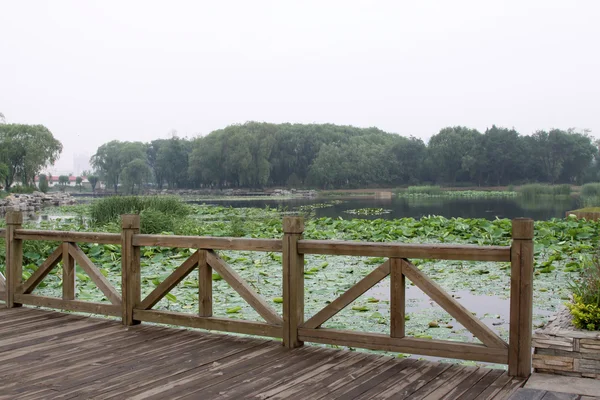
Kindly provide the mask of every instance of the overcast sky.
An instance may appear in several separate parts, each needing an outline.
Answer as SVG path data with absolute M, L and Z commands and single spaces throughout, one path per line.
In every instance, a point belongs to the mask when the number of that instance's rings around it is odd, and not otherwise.
M 57 170 L 70 172 L 74 153 L 93 154 L 98 146 L 113 139 L 146 141 L 167 136 L 173 128 L 182 136 L 203 135 L 228 125 L 250 121 L 347 124 L 362 127 L 376 126 L 386 131 L 427 139 L 446 125 L 466 125 L 483 131 L 493 124 L 514 128 L 525 134 L 552 127 L 590 129 L 596 137 L 600 132 L 600 1 L 550 0 L 480 1 L 282 1 L 46 1 L 0 0 L 0 110 L 11 123 L 44 124 L 65 145 Z

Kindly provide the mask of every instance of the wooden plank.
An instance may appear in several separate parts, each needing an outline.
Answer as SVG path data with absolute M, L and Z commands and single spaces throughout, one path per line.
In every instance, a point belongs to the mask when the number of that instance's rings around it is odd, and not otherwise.
M 190 397 L 203 399 L 208 398 L 204 393 L 205 389 L 239 375 L 243 374 L 270 362 L 279 362 L 286 350 L 280 346 L 274 346 L 270 344 L 261 344 L 261 345 L 245 349 L 235 354 L 221 352 L 221 356 L 211 365 L 203 360 L 194 359 L 191 366 L 196 368 L 183 371 L 181 365 L 174 370 L 167 373 L 164 378 L 153 380 L 140 388 L 123 393 L 129 400 L 156 399 L 178 399 Z
M 141 323 L 133 318 L 134 309 L 139 307 L 141 300 L 141 282 L 140 247 L 133 244 L 133 239 L 140 231 L 140 215 L 121 215 L 121 245 L 122 249 L 121 256 L 122 282 L 122 323 L 127 326 Z
M 448 369 L 444 371 L 439 375 L 437 376 L 424 387 L 420 388 L 411 395 L 411 399 L 416 400 L 420 400 L 422 399 L 443 387 L 449 382 L 453 380 L 460 382 L 461 378 L 471 373 L 467 371 L 468 367 L 454 364 Z M 438 392 L 437 399 L 441 398 L 442 394 Z M 445 392 L 445 388 L 441 390 Z
M 198 265 L 199 299 L 199 316 L 206 317 L 211 317 L 213 313 L 212 294 L 212 270 L 207 261 L 207 250 L 197 250 Z
M 5 238 L 6 234 L 6 229 L 4 228 L 0 228 L 0 238 Z
M 416 267 L 409 262 L 405 262 L 402 267 L 402 273 L 408 278 L 427 295 L 428 295 L 439 305 L 467 329 L 485 345 L 491 348 L 508 349 L 508 344 L 476 317 L 451 296 L 446 293 L 439 285 L 431 280 Z
M 298 348 L 287 350 L 281 347 L 283 357 L 268 363 L 260 365 L 252 369 L 228 378 L 227 380 L 205 388 L 200 393 L 202 398 L 218 398 L 222 400 L 231 398 L 235 399 L 242 398 L 250 398 L 251 394 L 265 387 L 283 383 L 292 376 L 299 374 L 307 367 L 313 367 L 318 363 L 329 357 L 331 353 L 324 354 L 323 349 L 318 349 L 314 347 Z M 188 395 L 181 398 L 183 399 L 192 399 L 200 397 L 198 393 L 191 393 Z
M 526 380 L 525 378 L 513 377 L 498 393 L 494 398 L 499 400 L 503 399 L 508 399 L 523 386 Z
M 45 307 L 80 312 L 85 312 L 110 316 L 120 316 L 120 305 L 74 300 L 65 300 L 57 298 L 27 294 L 19 294 L 14 297 L 24 304 L 41 307 Z
M 478 372 L 467 379 L 455 388 L 446 399 L 451 400 L 460 396 L 461 399 L 470 400 L 475 399 L 494 382 L 503 375 L 507 375 L 505 371 L 498 369 L 492 369 L 480 367 Z
M 137 320 L 151 322 L 185 326 L 195 328 L 247 334 L 253 335 L 282 338 L 282 327 L 277 325 L 224 318 L 210 317 L 202 317 L 180 313 L 152 310 L 144 310 L 134 309 L 134 316 Z
M 63 253 L 63 246 L 59 245 L 54 251 L 23 284 L 19 287 L 18 292 L 25 294 L 30 294 L 49 273 L 61 260 L 61 256 Z
M 134 246 L 168 247 L 173 248 L 192 248 L 210 250 L 239 250 L 250 251 L 273 252 L 282 252 L 282 240 L 276 239 L 235 238 L 230 238 L 226 237 L 222 238 L 193 236 L 163 235 L 157 235 L 139 234 L 134 236 L 133 241 Z
M 405 277 L 403 273 L 403 264 L 406 262 L 402 259 L 390 259 L 390 336 L 396 338 L 401 338 L 405 336 Z
M 531 350 L 533 303 L 533 249 L 534 226 L 533 220 L 521 218 L 512 221 L 512 231 L 513 241 L 511 249 L 511 281 L 509 347 L 509 366 L 508 371 L 509 375 L 527 378 L 531 373 L 532 363 Z
M 497 379 L 490 383 L 487 388 L 475 398 L 483 400 L 488 400 L 495 399 L 496 397 L 505 385 L 511 382 L 512 378 L 506 374 L 500 374 Z
M 483 345 L 457 342 L 411 338 L 392 338 L 386 335 L 371 333 L 363 333 L 343 330 L 319 328 L 315 329 L 299 328 L 299 338 L 304 341 L 353 347 L 377 350 L 382 350 L 406 353 L 479 361 L 501 363 L 507 363 L 507 349 L 489 348 Z
M 130 373 L 126 371 L 118 376 L 114 375 L 112 379 L 98 380 L 77 393 L 80 397 L 93 392 L 95 396 L 106 398 L 125 395 L 129 398 L 137 397 L 148 398 L 178 398 L 201 391 L 201 398 L 214 398 L 206 395 L 206 390 L 243 373 L 267 363 L 279 362 L 287 356 L 285 350 L 280 346 L 275 346 L 271 343 L 248 343 L 244 344 L 240 341 L 235 342 L 225 339 L 219 343 L 199 342 L 188 351 L 192 354 L 175 355 L 166 359 L 162 368 L 153 368 L 154 359 L 149 365 L 144 364 Z
M 387 260 L 345 292 L 341 296 L 337 298 L 312 317 L 301 326 L 304 328 L 311 329 L 315 329 L 319 327 L 325 322 L 334 316 L 343 309 L 390 274 L 390 260 Z
M 75 264 L 73 256 L 69 253 L 69 248 L 72 244 L 63 241 L 62 246 L 62 296 L 63 300 L 74 300 L 76 291 L 76 283 Z
M 87 362 L 81 363 L 69 375 L 69 379 L 56 382 L 38 395 L 50 395 L 59 391 L 61 395 L 52 398 L 70 398 L 74 396 L 81 398 L 96 397 L 98 391 L 105 389 L 119 388 L 119 394 L 123 395 L 123 387 L 129 379 L 136 383 L 135 387 L 143 391 L 146 387 L 154 385 L 164 375 L 183 373 L 218 361 L 227 356 L 241 353 L 260 345 L 265 342 L 256 343 L 252 341 L 238 342 L 219 339 L 212 339 L 206 340 L 190 335 L 182 342 L 178 341 L 170 344 L 163 342 L 159 345 L 154 342 L 112 354 L 113 358 L 105 362 L 98 362 L 106 357 L 102 355 L 91 363 Z M 156 370 L 161 370 L 162 374 L 156 375 L 154 379 L 147 378 Z M 128 393 L 126 398 L 133 398 L 132 394 Z M 103 394 L 102 398 L 108 397 Z
M 510 400 L 541 400 L 547 392 L 545 390 L 527 389 L 518 389 L 510 398 Z M 575 395 L 576 400 L 579 396 Z
M 209 265 L 251 306 L 255 309 L 258 313 L 267 323 L 275 325 L 283 325 L 283 320 L 275 310 L 251 288 L 249 284 L 242 279 L 234 270 L 213 251 L 207 251 L 207 256 L 206 260 Z
M 411 394 L 441 373 L 452 366 L 448 364 L 429 362 L 419 362 L 415 364 L 415 368 L 406 369 L 402 371 L 401 376 L 392 377 L 366 392 L 355 398 L 359 400 L 398 398 L 410 398 Z
M 155 305 L 178 284 L 190 274 L 192 270 L 194 270 L 198 263 L 198 252 L 195 252 L 176 269 L 162 282 L 141 302 L 139 308 L 145 310 L 150 309 Z
M 365 377 L 360 377 L 358 380 L 342 390 L 339 390 L 324 398 L 328 399 L 330 398 L 335 399 L 350 400 L 358 397 L 374 388 L 378 387 L 384 382 L 391 378 L 401 379 L 406 376 L 412 373 L 421 366 L 424 362 L 413 359 L 404 359 L 400 360 L 396 359 L 391 361 L 392 367 L 378 373 L 372 373 Z
M 297 243 L 299 252 L 305 254 L 322 254 L 377 257 L 398 258 L 407 258 L 453 260 L 487 261 L 510 262 L 510 246 L 485 246 L 438 244 L 416 244 L 359 242 L 324 240 L 302 240 Z
M 1 271 L 0 273 L 0 291 L 5 291 L 6 289 L 6 280 Z M 0 300 L 4 300 L 3 299 L 0 295 Z
M 283 343 L 286 348 L 295 348 L 304 345 L 298 338 L 298 333 L 297 329 L 304 321 L 304 255 L 299 253 L 298 248 L 298 241 L 303 238 L 304 224 L 303 219 L 298 217 L 284 217 L 283 222 L 283 255 L 282 259 L 283 263 L 283 269 L 282 273 L 283 283 Z
M 120 244 L 120 235 L 118 234 L 95 232 L 76 232 L 47 230 L 17 229 L 15 233 L 15 238 L 23 240 L 52 241 L 82 243 L 107 244 Z
M 77 245 L 73 243 L 68 243 L 68 253 L 71 254 L 77 263 L 86 273 L 112 304 L 121 306 L 122 298 L 113 286 Z
M 334 352 L 318 354 L 321 352 L 316 353 L 317 358 L 308 365 L 304 363 L 297 368 L 287 372 L 285 376 L 267 385 L 254 386 L 250 388 L 241 388 L 232 398 L 259 398 L 261 399 L 270 398 L 309 379 L 318 376 L 336 366 L 338 363 L 342 362 L 352 355 L 345 351 L 332 351 Z
M 329 396 L 330 393 L 335 391 L 350 384 L 358 378 L 374 369 L 390 361 L 390 357 L 386 356 L 378 356 L 370 354 L 361 354 L 359 357 L 348 359 L 345 364 L 338 364 L 327 373 L 316 376 L 305 381 L 300 384 L 293 387 L 292 390 L 280 393 L 278 396 L 291 400 L 317 400 Z
M 22 271 L 23 249 L 23 245 L 22 241 L 15 237 L 15 231 L 21 228 L 23 217 L 21 212 L 8 212 L 6 215 L 6 222 L 7 226 L 6 230 L 5 241 L 6 250 L 5 257 L 6 288 L 5 295 L 5 299 L 6 307 L 11 308 L 16 307 L 20 307 L 20 304 L 14 300 L 14 296 L 22 282 Z

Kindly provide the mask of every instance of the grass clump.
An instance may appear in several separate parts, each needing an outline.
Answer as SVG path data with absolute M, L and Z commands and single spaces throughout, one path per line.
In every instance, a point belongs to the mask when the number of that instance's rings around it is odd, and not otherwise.
M 522 197 L 530 199 L 535 198 L 541 196 L 569 196 L 571 193 L 571 186 L 567 184 L 555 185 L 540 184 L 536 183 L 537 184 L 530 184 L 524 185 L 520 187 L 519 192 Z
M 145 224 L 146 228 L 145 233 L 157 233 L 167 231 L 172 231 L 175 224 L 175 220 L 189 215 L 191 211 L 189 206 L 182 202 L 180 198 L 173 196 L 117 196 L 101 199 L 91 204 L 90 211 L 90 217 L 92 222 L 97 225 L 102 225 L 118 221 L 121 215 L 126 214 L 140 214 L 142 228 Z
M 587 183 L 582 186 L 581 191 L 581 195 L 585 197 L 600 197 L 600 183 Z
M 600 330 L 600 261 L 597 254 L 591 263 L 583 268 L 581 274 L 580 279 L 571 284 L 571 289 L 573 292 L 573 301 L 566 304 L 573 316 L 573 322 L 575 326 L 581 329 L 594 330 Z
M 433 196 L 441 195 L 442 191 L 441 187 L 439 186 L 434 186 L 428 185 L 430 186 L 409 186 L 406 190 L 407 193 L 411 195 L 419 194 Z

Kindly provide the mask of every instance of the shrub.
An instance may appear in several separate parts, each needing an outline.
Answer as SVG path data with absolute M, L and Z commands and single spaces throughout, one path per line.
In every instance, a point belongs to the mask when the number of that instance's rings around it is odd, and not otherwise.
M 30 194 L 37 190 L 38 189 L 34 186 L 12 186 L 10 190 L 11 193 L 20 194 Z
M 524 185 L 520 187 L 519 191 L 522 197 L 529 199 L 544 195 L 548 196 L 571 195 L 571 186 L 567 184 L 557 185 L 553 185 L 541 184 L 537 183 L 535 184 L 530 184 Z
M 585 304 L 578 295 L 574 295 L 574 303 L 566 303 L 573 317 L 573 323 L 577 328 L 589 330 L 600 330 L 600 307 L 592 304 Z
M 140 227 L 141 233 L 148 234 L 157 234 L 165 232 L 173 232 L 175 229 L 175 223 L 176 219 L 172 216 L 156 210 L 152 209 L 145 209 L 140 212 Z
M 566 304 L 573 316 L 573 322 L 575 326 L 582 329 L 595 330 L 600 330 L 600 261 L 597 255 L 590 264 L 585 266 L 582 270 L 580 279 L 570 285 L 573 292 L 573 302 Z
M 48 192 L 49 186 L 48 179 L 46 175 L 42 174 L 40 175 L 39 176 L 39 188 L 41 192 L 46 193 Z
M 154 196 L 150 197 L 128 196 L 114 196 L 99 200 L 93 203 L 90 208 L 90 216 L 93 223 L 99 225 L 105 224 L 111 222 L 118 222 L 120 216 L 124 214 L 140 214 L 146 210 L 151 210 L 159 212 L 172 218 L 177 217 L 183 217 L 190 214 L 190 207 L 181 201 L 178 197 L 170 196 Z M 149 218 L 154 218 L 157 216 L 149 214 Z
M 439 195 L 440 195 L 442 191 L 440 186 L 409 186 L 406 191 L 410 194 L 424 194 L 432 196 Z
M 581 191 L 581 195 L 585 197 L 600 197 L 600 183 L 588 183 L 583 185 Z

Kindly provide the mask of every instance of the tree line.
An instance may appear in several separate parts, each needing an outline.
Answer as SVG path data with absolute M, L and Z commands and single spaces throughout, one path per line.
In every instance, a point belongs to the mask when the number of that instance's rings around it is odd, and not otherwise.
M 492 126 L 484 132 L 461 126 L 443 128 L 426 143 L 420 139 L 385 132 L 377 128 L 360 128 L 327 124 L 278 124 L 250 122 L 217 130 L 203 137 L 159 139 L 147 143 L 111 141 L 99 147 L 91 160 L 97 174 L 116 191 L 121 186 L 125 192 L 134 192 L 149 184 L 161 188 L 230 188 L 239 187 L 258 188 L 275 186 L 333 188 L 351 188 L 373 186 L 398 186 L 434 183 L 448 185 L 478 185 L 493 186 L 534 182 L 579 184 L 598 180 L 600 168 L 598 146 L 587 133 L 557 129 L 537 131 L 531 135 L 523 135 L 513 129 Z

